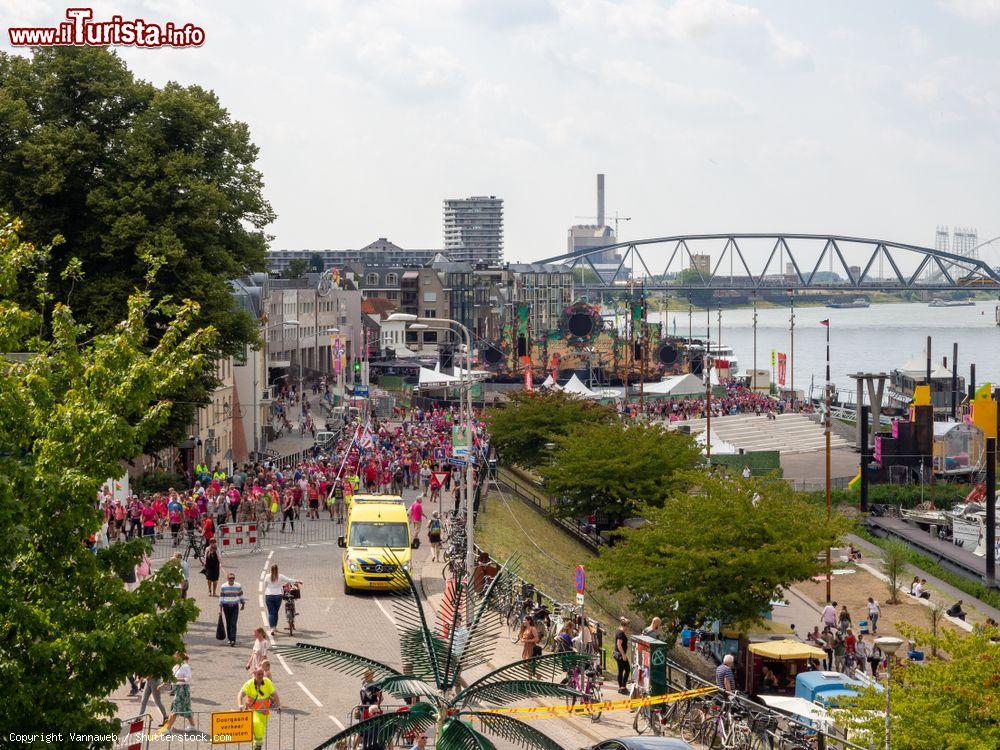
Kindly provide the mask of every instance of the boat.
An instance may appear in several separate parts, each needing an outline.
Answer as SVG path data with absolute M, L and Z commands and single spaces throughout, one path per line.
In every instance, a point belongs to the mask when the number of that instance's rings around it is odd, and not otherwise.
M 938 298 L 934 298 L 929 302 L 928 306 L 933 308 L 946 307 L 952 307 L 975 306 L 975 301 L 971 300 L 947 300 Z
M 825 307 L 837 309 L 845 309 L 866 308 L 870 307 L 870 303 L 868 299 L 863 297 L 859 297 L 849 301 L 839 302 L 829 302 Z

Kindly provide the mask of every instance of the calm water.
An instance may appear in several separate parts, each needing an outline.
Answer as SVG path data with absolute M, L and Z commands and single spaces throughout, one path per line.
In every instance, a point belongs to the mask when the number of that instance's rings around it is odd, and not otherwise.
M 795 311 L 795 389 L 808 391 L 811 379 L 821 386 L 825 377 L 825 330 L 820 321 L 828 318 L 831 322 L 831 375 L 838 388 L 853 391 L 853 381 L 846 375 L 861 370 L 888 373 L 915 358 L 923 359 L 927 335 L 932 336 L 932 358 L 936 366 L 946 355 L 951 365 L 953 342 L 959 345 L 959 374 L 968 379 L 970 362 L 976 364 L 976 383 L 1000 382 L 1000 328 L 995 323 L 994 313 L 997 302 L 989 301 L 966 307 L 930 308 L 925 303 L 881 304 L 862 309 L 833 309 L 822 307 L 797 307 Z M 789 309 L 758 309 L 757 342 L 757 366 L 770 369 L 770 349 L 790 353 Z M 722 344 L 734 347 L 741 373 L 753 365 L 752 309 L 723 310 L 722 317 Z M 688 334 L 687 311 L 668 314 L 668 332 L 682 337 Z M 708 315 L 702 311 L 693 313 L 694 337 L 705 338 Z M 718 337 L 717 311 L 711 311 L 711 334 L 713 341 Z M 663 320 L 663 313 L 650 313 L 650 322 Z

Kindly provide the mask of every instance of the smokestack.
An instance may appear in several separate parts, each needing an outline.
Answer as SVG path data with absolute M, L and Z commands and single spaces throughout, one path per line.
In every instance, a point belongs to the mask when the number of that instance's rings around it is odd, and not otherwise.
M 597 225 L 601 227 L 605 226 L 605 211 L 604 188 L 604 174 L 597 174 Z

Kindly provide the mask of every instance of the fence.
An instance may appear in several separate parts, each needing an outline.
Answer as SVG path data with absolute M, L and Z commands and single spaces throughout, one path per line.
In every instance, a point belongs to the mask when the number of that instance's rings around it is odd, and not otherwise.
M 216 748 L 223 747 L 235 750 L 249 750 L 254 747 L 252 740 L 241 742 L 212 742 L 212 713 L 222 713 L 229 714 L 238 712 L 224 711 L 220 712 L 194 711 L 191 715 L 195 727 L 190 727 L 185 717 L 178 716 L 171 731 L 158 737 L 155 730 L 145 733 L 145 743 L 141 746 L 141 750 L 152 748 L 159 750 L 189 750 L 193 748 Z M 261 750 L 296 750 L 296 741 L 298 712 L 281 712 L 271 710 Z M 133 750 L 132 746 L 122 746 Z M 237 735 L 229 734 L 230 739 Z M 228 731 L 223 729 L 218 734 Z M 221 736 L 215 740 L 223 740 Z
M 151 724 L 151 715 L 148 713 L 122 720 L 122 725 L 117 738 L 113 746 L 114 750 L 146 750 L 149 745 L 149 736 Z
M 499 468 L 496 473 L 496 482 L 501 488 L 518 496 L 544 515 L 550 520 L 562 527 L 580 541 L 594 551 L 607 543 L 607 539 L 603 538 L 595 525 L 587 523 L 579 519 L 568 519 L 553 515 L 554 505 L 553 499 L 531 483 L 507 469 Z

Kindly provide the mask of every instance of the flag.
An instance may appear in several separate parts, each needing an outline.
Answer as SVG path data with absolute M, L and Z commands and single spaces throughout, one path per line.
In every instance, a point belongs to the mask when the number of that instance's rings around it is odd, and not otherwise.
M 825 319 L 825 320 L 820 321 L 820 324 L 824 326 L 829 327 L 829 323 L 830 323 L 829 319 Z
M 374 444 L 374 436 L 371 427 L 370 421 L 365 424 L 364 429 L 360 434 L 359 445 L 361 450 L 371 449 Z

